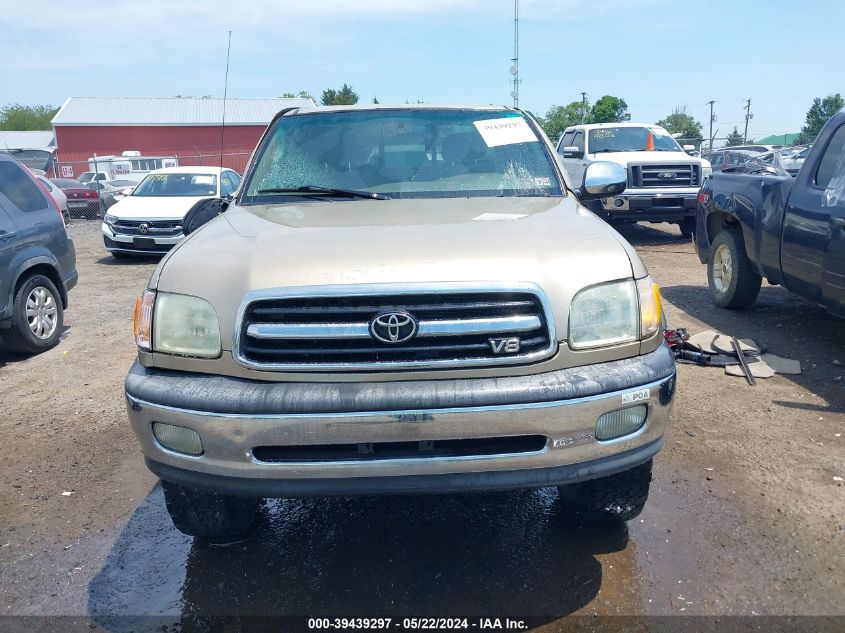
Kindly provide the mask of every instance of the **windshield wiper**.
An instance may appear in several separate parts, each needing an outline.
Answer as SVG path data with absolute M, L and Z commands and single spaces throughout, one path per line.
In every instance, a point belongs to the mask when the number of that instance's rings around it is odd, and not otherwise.
M 607 148 L 597 150 L 589 153 L 595 154 L 602 153 L 606 153 L 627 152 L 637 151 L 639 150 L 627 149 L 621 149 Z
M 383 200 L 387 200 L 391 197 L 372 192 L 346 189 L 322 187 L 318 186 L 307 185 L 295 188 L 276 188 L 258 189 L 257 194 L 283 194 L 336 196 Z

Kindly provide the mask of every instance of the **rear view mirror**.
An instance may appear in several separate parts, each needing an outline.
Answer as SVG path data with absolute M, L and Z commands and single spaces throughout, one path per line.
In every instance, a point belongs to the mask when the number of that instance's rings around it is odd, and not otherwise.
M 183 232 L 186 236 L 195 231 L 203 225 L 213 219 L 224 210 L 226 202 L 220 198 L 206 198 L 196 202 L 186 215 L 183 221 Z
M 560 152 L 564 158 L 581 158 L 584 156 L 584 152 L 576 146 L 566 146 L 561 148 Z
M 618 164 L 606 161 L 600 161 L 589 164 L 585 170 L 583 183 L 578 193 L 580 200 L 596 199 L 614 196 L 622 193 L 627 188 L 627 170 Z

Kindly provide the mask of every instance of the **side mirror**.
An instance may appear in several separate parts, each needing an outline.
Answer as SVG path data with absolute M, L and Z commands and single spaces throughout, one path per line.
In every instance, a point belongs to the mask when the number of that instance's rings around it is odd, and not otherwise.
M 560 149 L 560 152 L 564 158 L 583 158 L 584 154 L 582 150 L 575 146 L 565 146 Z
M 206 198 L 196 202 L 188 212 L 182 222 L 184 235 L 188 235 L 219 215 L 228 203 L 220 198 Z
M 682 146 L 682 149 L 686 152 L 696 151 L 695 150 L 695 146 L 691 144 L 686 144 Z
M 590 163 L 585 170 L 583 183 L 578 192 L 580 200 L 597 199 L 614 196 L 622 193 L 627 188 L 627 172 L 625 168 L 615 163 L 604 161 Z
M 132 188 L 125 188 L 120 191 L 120 195 L 126 196 L 130 196 L 132 193 L 134 189 Z

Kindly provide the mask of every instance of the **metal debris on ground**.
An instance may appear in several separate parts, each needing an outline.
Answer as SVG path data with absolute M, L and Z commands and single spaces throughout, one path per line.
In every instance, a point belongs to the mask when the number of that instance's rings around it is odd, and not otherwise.
M 761 354 L 761 360 L 769 366 L 770 366 L 775 373 L 782 374 L 789 374 L 796 375 L 801 374 L 801 361 L 784 358 L 770 353 Z
M 775 375 L 776 371 L 762 360 L 761 361 L 749 364 L 748 367 L 753 378 L 769 378 Z M 725 371 L 726 375 L 742 377 L 746 375 L 739 364 L 735 365 L 729 365 L 725 366 Z
M 800 361 L 785 358 L 769 353 L 762 353 L 764 349 L 751 339 L 738 339 L 710 329 L 691 335 L 685 328 L 665 329 L 664 336 L 667 344 L 672 350 L 678 362 L 703 366 L 724 367 L 726 375 L 745 377 L 752 386 L 755 378 L 769 378 L 777 373 L 788 374 L 801 374 Z M 742 355 L 742 361 L 739 357 L 740 351 Z

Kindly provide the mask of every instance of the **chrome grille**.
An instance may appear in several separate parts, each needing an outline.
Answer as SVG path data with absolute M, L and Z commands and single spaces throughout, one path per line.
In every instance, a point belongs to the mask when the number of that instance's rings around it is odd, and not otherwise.
M 629 169 L 629 183 L 632 188 L 680 187 L 698 187 L 701 183 L 700 165 L 691 164 L 639 164 L 631 165 Z
M 539 289 L 523 287 L 503 290 L 457 290 L 406 289 L 356 294 L 346 287 L 310 296 L 281 296 L 264 293 L 247 298 L 242 305 L 236 339 L 236 359 L 244 365 L 258 369 L 319 370 L 378 370 L 382 369 L 501 365 L 533 362 L 549 356 L 556 348 L 553 324 L 544 296 Z M 415 321 L 415 334 L 405 342 L 382 342 L 373 334 L 372 323 L 379 316 L 396 312 L 411 315 Z M 518 351 L 501 345 L 501 340 L 519 339 Z
M 182 231 L 182 220 L 127 220 L 121 219 L 111 226 L 113 231 L 123 235 L 135 235 L 153 237 L 151 236 L 168 237 L 181 235 Z M 142 232 L 139 227 L 143 224 L 147 224 L 148 232 Z

